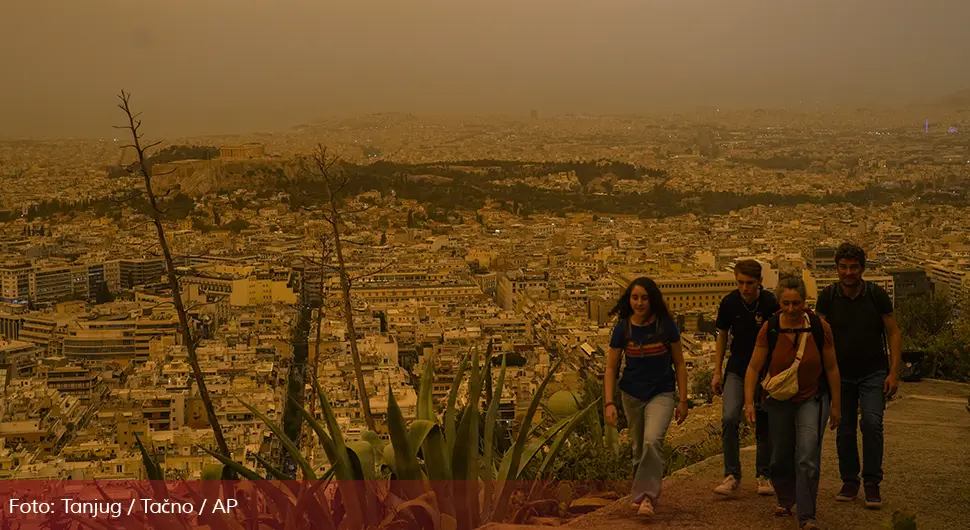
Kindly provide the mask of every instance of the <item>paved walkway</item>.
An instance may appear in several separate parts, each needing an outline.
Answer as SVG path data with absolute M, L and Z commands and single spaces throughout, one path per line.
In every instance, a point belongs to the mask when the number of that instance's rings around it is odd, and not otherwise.
M 918 529 L 970 529 L 970 414 L 966 409 L 970 385 L 937 381 L 903 384 L 899 396 L 890 403 L 885 416 L 886 450 L 884 464 L 886 476 L 883 485 L 884 507 L 878 511 L 866 510 L 861 500 L 854 503 L 838 503 L 832 498 L 840 486 L 834 431 L 825 431 L 818 509 L 819 525 L 825 529 L 868 530 L 881 528 L 897 509 L 915 512 Z M 723 475 L 723 458 L 717 456 L 683 470 L 666 480 L 664 492 L 654 517 L 642 518 L 635 515 L 625 499 L 598 511 L 569 522 L 568 527 L 601 530 L 630 530 L 650 527 L 686 529 L 788 529 L 797 527 L 794 518 L 775 518 L 771 513 L 775 504 L 773 497 L 758 497 L 752 480 L 745 479 L 740 499 L 718 500 L 711 491 Z M 754 469 L 754 447 L 742 449 L 742 462 L 746 471 Z

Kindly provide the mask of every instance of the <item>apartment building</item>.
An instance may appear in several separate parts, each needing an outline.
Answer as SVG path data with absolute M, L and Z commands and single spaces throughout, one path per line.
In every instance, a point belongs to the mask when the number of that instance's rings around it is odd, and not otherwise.
M 12 377 L 19 378 L 30 377 L 38 359 L 44 356 L 44 349 L 33 343 L 16 340 L 0 339 L 0 365 L 7 366 Z
M 485 297 L 478 285 L 469 282 L 444 285 L 396 284 L 379 285 L 369 284 L 354 288 L 353 295 L 363 301 L 369 303 L 395 303 L 413 300 L 421 302 L 457 303 Z
M 164 273 L 164 262 L 159 259 L 126 259 L 99 263 L 84 264 L 30 263 L 25 262 L 0 264 L 0 300 L 15 303 L 30 301 L 36 304 L 48 304 L 66 300 L 86 299 L 96 295 L 101 283 L 107 283 L 109 290 L 113 292 L 159 281 Z
M 109 285 L 109 289 L 114 292 L 160 281 L 165 273 L 165 264 L 163 259 L 146 259 L 123 259 L 104 263 L 105 272 Z
M 970 290 L 965 290 L 966 279 L 970 273 L 970 265 L 948 261 L 929 261 L 923 266 L 934 285 L 934 289 L 939 293 L 949 297 L 951 301 L 959 307 L 965 304 L 969 297 Z
M 292 304 L 296 303 L 298 294 L 290 283 L 290 274 L 288 270 L 258 270 L 251 266 L 209 265 L 192 268 L 190 272 L 181 278 L 180 282 L 183 290 L 195 290 L 207 300 L 218 299 L 227 299 L 230 307 L 256 306 L 274 303 L 283 303 Z
M 39 346 L 49 355 L 61 355 L 61 339 L 66 332 L 67 326 L 76 319 L 74 315 L 57 313 L 32 313 L 23 315 L 21 329 L 19 333 L 19 340 L 30 342 Z
M 933 292 L 933 285 L 927 273 L 924 269 L 916 268 L 898 268 L 894 269 L 887 269 L 885 272 L 893 277 L 895 293 L 895 300 L 897 304 L 912 298 L 928 294 Z
M 7 263 L 0 265 L 0 296 L 4 302 L 20 302 L 30 300 L 31 284 L 31 274 L 34 268 L 30 263 L 22 262 L 16 263 Z
M 536 292 L 547 295 L 548 285 L 548 273 L 533 271 L 513 270 L 499 277 L 497 289 L 497 304 L 506 311 L 514 310 L 520 294 Z M 543 295 L 539 298 L 547 297 Z
M 174 336 L 177 332 L 179 322 L 173 314 L 161 314 L 153 317 L 141 318 L 123 318 L 84 320 L 77 320 L 65 329 L 60 339 L 61 351 L 65 357 L 84 363 L 101 363 L 113 361 L 125 363 L 132 361 L 143 361 L 148 359 L 150 351 L 150 343 L 153 339 L 163 336 Z

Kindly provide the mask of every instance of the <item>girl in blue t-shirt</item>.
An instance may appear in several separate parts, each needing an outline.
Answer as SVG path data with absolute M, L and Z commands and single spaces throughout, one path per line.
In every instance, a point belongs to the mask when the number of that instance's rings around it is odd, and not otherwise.
M 651 515 L 661 492 L 664 463 L 663 440 L 673 415 L 680 425 L 687 418 L 687 373 L 678 329 L 667 308 L 660 291 L 653 279 L 642 277 L 633 280 L 610 313 L 620 316 L 611 337 L 605 377 L 604 415 L 608 424 L 617 426 L 618 418 L 617 408 L 613 400 L 622 355 L 626 360 L 619 386 L 624 411 L 633 441 L 634 457 L 637 461 L 632 491 L 632 504 L 640 515 Z M 679 400 L 675 395 L 675 390 L 679 391 Z

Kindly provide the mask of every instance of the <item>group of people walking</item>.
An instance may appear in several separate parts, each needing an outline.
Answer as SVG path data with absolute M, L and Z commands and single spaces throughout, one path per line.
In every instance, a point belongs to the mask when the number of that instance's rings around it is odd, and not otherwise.
M 898 389 L 901 354 L 900 330 L 893 315 L 893 301 L 882 287 L 862 279 L 867 264 L 864 249 L 846 242 L 837 249 L 835 263 L 839 280 L 819 292 L 814 311 L 808 309 L 805 283 L 798 277 L 781 278 L 774 294 L 762 288 L 762 266 L 752 259 L 739 262 L 734 269 L 738 288 L 721 300 L 716 323 L 718 330 L 712 391 L 723 396 L 722 427 L 725 478 L 713 491 L 720 497 L 736 497 L 742 493 L 739 428 L 742 418 L 754 427 L 757 446 L 755 472 L 758 495 L 776 496 L 775 516 L 796 517 L 800 529 L 818 529 L 816 513 L 822 440 L 826 428 L 835 429 L 842 488 L 834 495 L 837 501 L 852 502 L 862 494 L 867 508 L 878 509 L 882 505 L 883 413 L 886 402 Z M 631 506 L 641 515 L 651 515 L 661 493 L 664 460 L 663 441 L 672 418 L 682 423 L 688 415 L 687 373 L 678 329 L 655 282 L 645 277 L 633 280 L 612 311 L 619 317 L 611 338 L 604 384 L 604 410 L 607 423 L 618 425 L 618 409 L 614 399 L 618 382 L 623 409 L 631 434 L 635 463 Z M 862 459 L 858 452 L 857 423 L 862 433 Z M 724 368 L 725 352 L 731 353 Z

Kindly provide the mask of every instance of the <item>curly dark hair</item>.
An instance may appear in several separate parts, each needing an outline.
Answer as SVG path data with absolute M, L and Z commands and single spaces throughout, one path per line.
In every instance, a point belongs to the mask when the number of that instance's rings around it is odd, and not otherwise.
M 866 255 L 864 250 L 860 246 L 847 242 L 843 242 L 837 249 L 834 258 L 836 265 L 843 259 L 854 260 L 858 261 L 862 269 L 865 269 L 866 265 Z
M 660 321 L 672 319 L 661 292 L 655 281 L 648 277 L 639 277 L 632 281 L 621 296 L 614 307 L 610 312 L 610 316 L 619 315 L 619 319 L 628 319 L 633 315 L 633 310 L 630 299 L 633 288 L 638 285 L 646 291 L 649 304 L 649 310 L 651 315 L 656 317 Z

